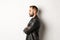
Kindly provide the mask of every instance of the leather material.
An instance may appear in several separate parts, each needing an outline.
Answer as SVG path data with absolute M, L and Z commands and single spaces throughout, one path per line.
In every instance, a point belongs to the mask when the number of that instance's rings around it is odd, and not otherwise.
M 39 33 L 38 35 L 40 25 L 40 21 L 38 17 L 39 16 L 36 16 L 30 20 L 26 28 L 23 30 L 26 35 L 26 40 L 39 40 Z

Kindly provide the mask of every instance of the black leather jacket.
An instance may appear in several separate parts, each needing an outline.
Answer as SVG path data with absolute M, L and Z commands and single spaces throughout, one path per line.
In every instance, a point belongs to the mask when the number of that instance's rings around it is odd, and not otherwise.
M 39 33 L 38 35 L 40 25 L 40 21 L 37 15 L 35 17 L 30 20 L 27 27 L 23 30 L 24 32 L 27 36 L 26 35 L 26 40 L 39 40 Z

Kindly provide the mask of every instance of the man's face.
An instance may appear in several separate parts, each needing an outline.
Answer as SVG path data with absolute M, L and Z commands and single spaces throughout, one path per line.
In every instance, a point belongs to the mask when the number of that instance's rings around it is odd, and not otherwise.
M 32 17 L 34 16 L 34 10 L 31 6 L 29 9 L 29 16 Z

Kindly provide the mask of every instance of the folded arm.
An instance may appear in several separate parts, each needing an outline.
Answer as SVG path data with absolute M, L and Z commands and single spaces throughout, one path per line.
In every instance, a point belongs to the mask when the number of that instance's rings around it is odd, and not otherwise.
M 31 22 L 31 24 L 24 29 L 24 32 L 27 34 L 29 34 L 36 30 L 38 27 L 38 21 L 34 20 L 35 21 Z

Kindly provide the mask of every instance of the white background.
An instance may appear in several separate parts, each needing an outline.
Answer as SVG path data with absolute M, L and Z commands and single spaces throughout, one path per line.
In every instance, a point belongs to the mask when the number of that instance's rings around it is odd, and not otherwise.
M 30 19 L 31 19 L 28 14 L 28 11 L 29 5 L 36 5 L 37 7 L 42 9 L 42 13 L 41 17 L 43 21 L 44 21 L 46 26 L 45 25 L 45 29 L 46 27 L 43 40 L 60 40 L 60 0 L 0 0 L 0 40 L 25 40 L 26 35 L 23 31 L 23 30 L 27 25 Z

